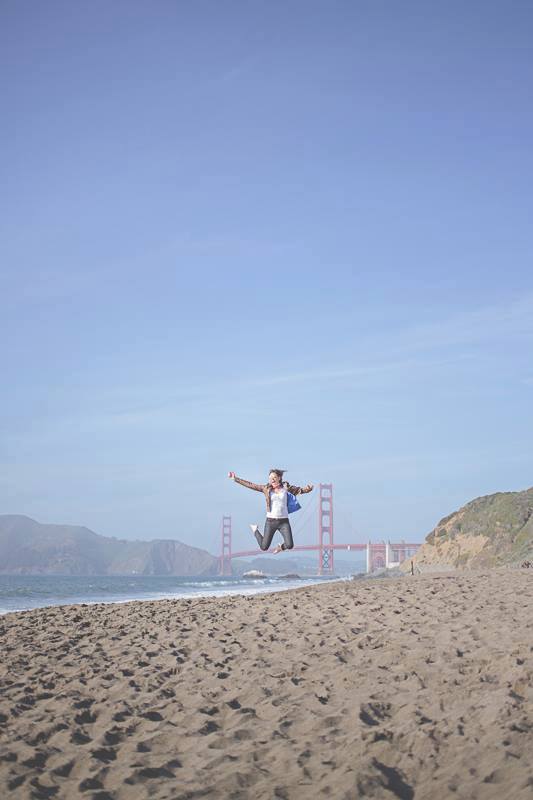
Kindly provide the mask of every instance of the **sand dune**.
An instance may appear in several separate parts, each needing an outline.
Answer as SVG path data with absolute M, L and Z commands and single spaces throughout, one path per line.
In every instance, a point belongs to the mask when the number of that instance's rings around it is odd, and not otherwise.
M 13 798 L 89 798 L 93 800 L 216 798 L 289 798 L 403 798 L 515 799 L 533 797 L 533 571 L 502 571 L 329 584 L 262 596 L 129 603 L 124 605 L 68 606 L 7 615 L 1 618 L 0 787 Z

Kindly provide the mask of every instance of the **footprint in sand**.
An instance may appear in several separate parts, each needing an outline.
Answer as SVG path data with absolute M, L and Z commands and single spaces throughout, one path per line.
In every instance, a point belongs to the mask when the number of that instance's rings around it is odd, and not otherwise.
M 212 720 L 208 720 L 199 730 L 198 733 L 202 735 L 206 735 L 220 730 L 220 726 Z
M 90 710 L 86 709 L 80 714 L 75 717 L 75 722 L 80 725 L 89 724 L 93 724 L 96 720 L 98 715 L 96 713 L 92 713 Z
M 76 730 L 71 734 L 70 742 L 74 744 L 81 745 L 86 744 L 92 741 L 92 739 L 82 731 Z
M 370 703 L 366 704 L 362 704 L 360 707 L 359 719 L 365 724 L 369 726 L 375 726 L 380 724 L 384 720 L 390 718 L 390 704 L 386 703 Z
M 159 712 L 154 710 L 150 710 L 141 714 L 140 716 L 151 721 L 162 721 L 165 719 L 164 718 Z
M 124 740 L 126 733 L 122 729 L 118 728 L 113 728 L 105 733 L 103 738 L 105 744 L 110 746 L 114 746 L 118 744 Z
M 32 797 L 36 800 L 46 800 L 53 797 L 58 793 L 59 789 L 58 787 L 44 784 L 41 783 L 38 778 L 35 778 L 30 781 L 30 784 L 34 787 L 34 791 L 32 793 Z
M 216 705 L 211 707 L 206 707 L 199 709 L 200 713 L 210 716 L 213 716 L 219 713 L 219 709 Z
M 20 775 L 13 778 L 9 781 L 7 785 L 9 790 L 13 791 L 24 783 L 26 779 L 27 775 Z
M 23 765 L 29 768 L 43 769 L 49 756 L 49 754 L 38 751 L 36 751 L 33 756 L 29 758 L 22 762 Z
M 86 792 L 86 791 L 102 789 L 104 784 L 97 778 L 91 777 L 85 779 L 81 781 L 78 787 L 81 792 Z
M 124 722 L 127 717 L 131 716 L 133 712 L 129 709 L 128 708 L 114 714 L 112 719 L 117 722 Z
M 116 751 L 112 748 L 107 748 L 103 747 L 96 750 L 91 751 L 91 755 L 96 759 L 101 762 L 108 763 L 112 761 L 115 761 L 117 756 Z
M 157 767 L 144 767 L 138 770 L 132 775 L 125 779 L 124 783 L 131 785 L 149 780 L 161 780 L 162 778 L 175 779 L 174 769 L 178 769 L 182 767 L 180 760 L 176 758 Z
M 236 730 L 233 734 L 233 738 L 237 741 L 248 741 L 254 738 L 252 733 L 248 730 L 243 728 Z
M 65 778 L 69 776 L 76 761 L 72 760 L 61 765 L 52 770 L 53 774 L 59 777 L 63 777 Z

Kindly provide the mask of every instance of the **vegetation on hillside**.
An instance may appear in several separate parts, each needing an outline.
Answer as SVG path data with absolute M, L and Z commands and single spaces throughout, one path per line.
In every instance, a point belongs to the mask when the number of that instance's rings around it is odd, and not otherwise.
M 533 487 L 525 491 L 498 493 L 478 498 L 441 520 L 428 536 L 416 559 L 418 564 L 443 564 L 456 567 L 480 568 L 510 564 L 518 564 L 533 557 Z

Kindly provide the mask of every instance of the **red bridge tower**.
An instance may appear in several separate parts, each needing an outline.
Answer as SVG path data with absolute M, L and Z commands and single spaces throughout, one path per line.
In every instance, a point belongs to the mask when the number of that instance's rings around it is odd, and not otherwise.
M 333 513 L 332 484 L 320 484 L 319 489 L 318 527 L 319 539 L 319 552 L 318 575 L 334 573 L 333 527 Z
M 223 516 L 222 521 L 222 542 L 220 566 L 220 575 L 231 575 L 232 573 L 231 557 L 232 549 L 232 520 L 231 516 Z

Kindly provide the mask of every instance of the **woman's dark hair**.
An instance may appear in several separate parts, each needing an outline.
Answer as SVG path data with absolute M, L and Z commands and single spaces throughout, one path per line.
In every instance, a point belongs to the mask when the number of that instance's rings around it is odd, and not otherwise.
M 275 473 L 278 477 L 281 483 L 282 479 L 283 481 L 283 477 L 285 470 L 284 470 L 273 468 L 269 470 L 269 476 L 271 473 Z

